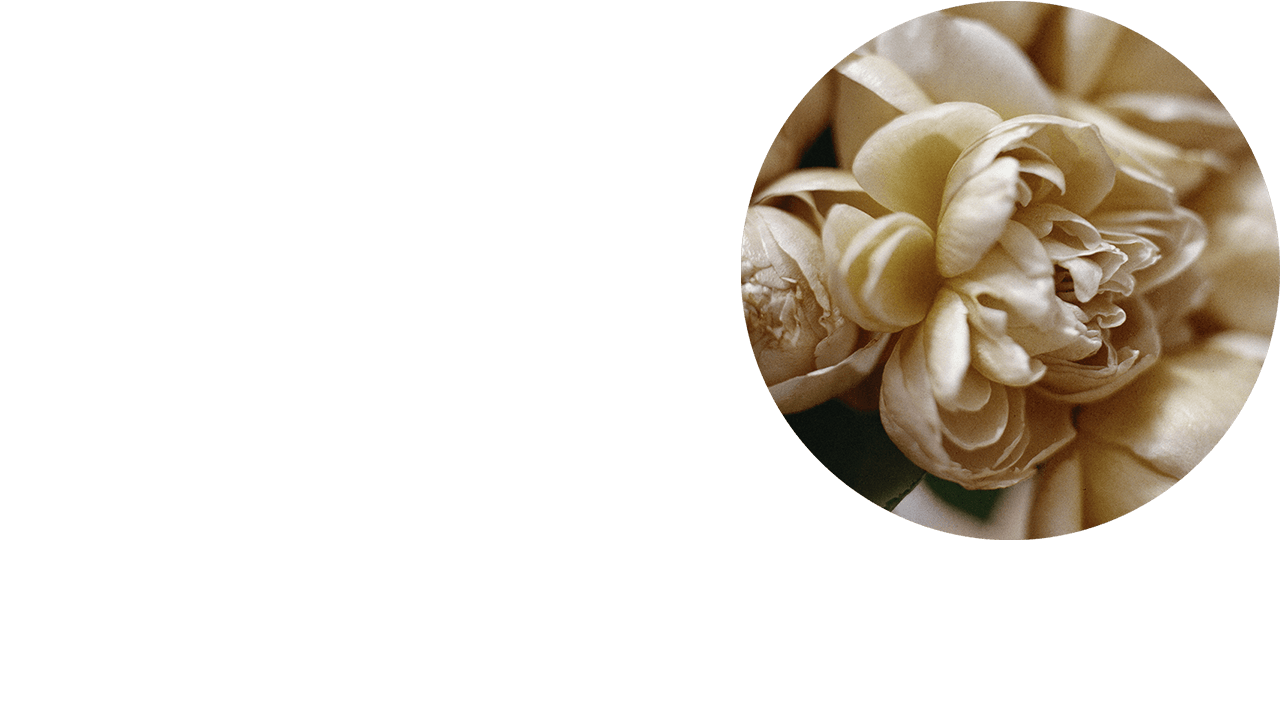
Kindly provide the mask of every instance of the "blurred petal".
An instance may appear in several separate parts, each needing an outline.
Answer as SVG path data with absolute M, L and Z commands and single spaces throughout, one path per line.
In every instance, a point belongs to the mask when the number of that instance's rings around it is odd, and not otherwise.
M 990 109 L 971 103 L 946 103 L 896 118 L 872 135 L 862 147 L 853 163 L 853 173 L 872 198 L 891 211 L 910 213 L 934 228 L 937 224 L 944 188 L 953 165 L 967 146 L 1001 121 Z
M 1122 150 L 1135 161 L 1172 186 L 1178 197 L 1187 196 L 1202 184 L 1212 171 L 1228 169 L 1228 160 L 1219 152 L 1176 144 L 1138 129 L 1098 106 L 1064 97 L 1061 101 L 1064 116 L 1098 126 L 1110 144 Z M 1219 133 L 1206 131 L 1206 135 L 1222 135 Z
M 1156 471 L 1122 448 L 1089 439 L 1077 438 L 1076 442 L 1045 464 L 1029 514 L 1028 537 L 1041 538 L 1065 535 L 1105 523 L 1129 513 L 1158 496 L 1174 484 L 1177 479 Z
M 1216 183 L 1195 200 L 1194 208 L 1204 216 L 1208 226 L 1208 237 L 1201 263 L 1211 282 L 1206 308 L 1215 320 L 1229 328 L 1270 335 L 1275 325 L 1280 287 L 1280 240 L 1269 192 L 1255 160 L 1250 156 L 1235 172 Z
M 1115 93 L 1096 99 L 1098 107 L 1139 131 L 1168 142 L 1178 147 L 1201 150 L 1223 155 L 1233 155 L 1246 146 L 1243 135 L 1228 112 L 1217 99 L 1176 94 L 1160 91 Z
M 1024 48 L 1028 46 L 1039 32 L 1042 24 L 1053 6 L 1034 2 L 982 2 L 951 8 L 945 12 L 983 21 Z
M 1122 446 L 1160 473 L 1179 479 L 1203 459 L 1225 433 L 1242 408 L 1259 374 L 1266 348 L 1266 338 L 1240 334 L 1222 334 L 1191 350 L 1164 358 L 1122 391 L 1102 401 L 1082 408 L 1076 421 L 1082 435 Z
M 900 115 L 929 107 L 933 102 L 909 76 L 888 59 L 854 53 L 835 68 L 836 97 L 834 110 L 833 139 L 839 165 L 848 169 L 865 141 L 879 128 Z
M 1149 502 L 1177 482 L 1209 453 L 1238 415 L 1259 373 L 1266 348 L 1266 338 L 1242 333 L 1219 334 L 1194 349 L 1165 358 L 1127 388 L 1104 401 L 1083 407 L 1077 418 L 1078 434 L 1072 446 L 1051 460 L 1043 469 L 1029 518 L 1029 537 L 1047 537 L 1065 534 L 1109 522 Z
M 1094 97 L 1124 92 L 1158 89 L 1164 92 L 1199 97 L 1212 97 L 1211 91 L 1188 67 L 1167 51 L 1149 39 L 1130 29 L 1122 27 L 1114 41 L 1109 60 L 1090 92 Z M 1086 14 L 1075 9 L 1074 14 Z
M 1074 95 L 1085 97 L 1098 84 L 1124 31 L 1122 26 L 1093 14 L 1064 7 L 1048 21 L 1046 29 L 1033 54 L 1048 81 Z
M 756 182 L 756 189 L 760 188 L 798 167 L 801 157 L 818 136 L 830 125 L 835 89 L 833 76 L 829 73 L 809 90 L 785 122 L 769 149 Z
M 935 102 L 963 101 L 979 103 L 991 108 L 1005 119 L 1035 113 L 1052 113 L 1057 109 L 1052 93 L 1026 55 L 1017 44 L 985 23 L 967 18 L 935 13 L 903 24 L 877 37 L 863 50 L 887 58 L 906 71 Z

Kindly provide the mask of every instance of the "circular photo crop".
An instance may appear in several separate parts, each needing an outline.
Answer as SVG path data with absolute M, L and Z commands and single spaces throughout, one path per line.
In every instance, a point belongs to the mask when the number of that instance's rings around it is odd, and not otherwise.
M 1280 298 L 1280 248 L 1272 205 L 1256 160 L 1231 115 L 1190 69 L 1139 33 L 1084 11 L 1040 3 L 998 2 L 956 7 L 915 19 L 879 35 L 841 60 L 800 101 L 766 155 L 747 211 L 742 242 L 742 299 L 749 339 L 768 391 L 800 440 L 834 475 L 872 503 L 923 526 L 972 537 L 1027 539 L 1066 535 L 1118 519 L 1170 489 L 1211 451 L 1240 412 L 1262 368 Z

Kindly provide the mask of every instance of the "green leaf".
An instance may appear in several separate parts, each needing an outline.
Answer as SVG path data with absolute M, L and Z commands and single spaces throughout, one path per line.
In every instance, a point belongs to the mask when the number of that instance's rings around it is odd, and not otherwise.
M 809 410 L 785 416 L 791 428 L 814 456 L 844 483 L 864 497 L 891 511 L 927 474 L 904 456 L 884 431 L 878 413 L 854 410 L 838 400 L 832 400 Z
M 941 499 L 951 505 L 981 520 L 987 520 L 990 516 L 996 502 L 1003 489 L 981 490 L 968 490 L 957 484 L 937 477 L 930 474 L 926 476 L 925 481 L 930 490 Z

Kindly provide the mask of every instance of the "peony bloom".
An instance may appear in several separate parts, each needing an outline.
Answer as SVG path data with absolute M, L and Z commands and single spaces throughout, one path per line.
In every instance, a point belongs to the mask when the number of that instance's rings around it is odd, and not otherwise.
M 1091 526 L 1129 511 L 1184 475 L 1224 433 L 1256 378 L 1280 294 L 1280 255 L 1266 189 L 1230 116 L 1186 67 L 1139 35 L 1087 13 L 1034 3 L 984 3 L 926 16 L 892 29 L 845 58 L 809 93 L 771 149 L 752 201 L 744 244 L 744 302 L 758 361 L 780 408 L 791 413 L 855 388 L 875 391 L 882 427 L 905 456 L 923 470 L 972 490 L 1005 487 L 1038 475 L 1032 517 L 1037 537 Z M 763 263 L 761 223 L 803 238 L 804 263 Z M 804 142 L 820 139 L 825 128 L 837 168 L 798 168 Z M 1224 368 L 1227 391 L 1207 394 L 1203 369 L 1213 362 Z M 802 307 L 789 335 L 777 320 Z M 1194 417 L 1205 418 L 1205 432 L 1190 441 L 1183 434 L 1198 432 Z M 784 292 L 799 293 L 791 306 L 778 300 Z
M 824 244 L 832 251 L 835 294 L 843 312 L 864 328 L 901 334 L 885 366 L 880 408 L 886 430 L 908 457 L 931 473 L 974 489 L 1007 486 L 1031 475 L 1037 465 L 1072 438 L 1071 405 L 1103 398 L 1122 387 L 1158 357 L 1161 339 L 1145 295 L 1183 270 L 1204 246 L 1204 226 L 1196 215 L 1178 205 L 1172 189 L 1108 146 L 1094 126 L 1047 115 L 1022 116 L 1006 121 L 986 106 L 952 101 L 902 115 L 870 136 L 853 160 L 853 173 L 869 196 L 891 212 L 878 218 L 846 205 L 834 208 L 824 230 Z

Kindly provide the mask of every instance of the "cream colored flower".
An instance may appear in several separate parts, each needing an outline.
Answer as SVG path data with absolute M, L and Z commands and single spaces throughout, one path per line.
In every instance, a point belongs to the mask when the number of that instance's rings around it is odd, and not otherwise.
M 886 364 L 881 392 L 881 418 L 891 437 L 915 463 L 932 473 L 971 488 L 1001 487 L 1029 477 L 1040 463 L 1072 438 L 1070 406 L 1108 396 L 1145 369 L 1161 352 L 1156 320 L 1143 295 L 1176 275 L 1194 259 L 1204 242 L 1204 227 L 1193 213 L 1177 205 L 1171 188 L 1128 162 L 1092 126 L 1048 115 L 1028 115 L 1005 121 L 992 110 L 978 104 L 951 102 L 902 115 L 872 134 L 851 164 L 864 191 L 891 212 L 878 218 L 852 207 L 833 207 L 822 239 L 834 261 L 832 293 L 843 312 L 865 329 L 902 333 Z
M 836 196 L 849 201 L 848 193 L 858 189 L 848 172 L 815 170 L 795 174 L 763 191 L 749 209 L 743 233 L 741 278 L 743 306 L 751 344 L 763 376 L 782 413 L 805 410 L 843 393 L 864 379 L 879 363 L 889 339 L 886 334 L 869 332 L 849 321 L 832 301 L 827 287 L 827 262 L 819 232 L 824 223 L 824 211 Z M 796 209 L 797 215 L 772 205 L 768 201 Z
M 1073 523 L 1080 529 L 1129 511 L 1187 472 L 1222 435 L 1253 384 L 1280 296 L 1280 259 L 1270 204 L 1255 165 L 1236 173 L 1236 162 L 1251 160 L 1232 119 L 1187 68 L 1138 34 L 1084 12 L 1033 3 L 983 3 L 923 17 L 883 33 L 844 60 L 810 93 L 769 155 L 747 234 L 792 235 L 806 261 L 744 263 L 744 298 L 758 359 L 781 408 L 803 409 L 860 384 L 878 389 L 880 418 L 891 439 L 919 468 L 972 489 L 1004 487 L 1049 470 L 1036 501 L 1037 533 L 1053 534 Z M 788 173 L 827 117 L 840 170 L 804 169 Z M 1205 393 L 1212 361 L 1226 367 L 1223 393 Z M 1233 334 L 1204 339 L 1221 328 L 1251 331 L 1248 342 Z M 1188 422 L 1204 422 L 1208 432 L 1187 440 Z M 795 338 L 786 348 L 770 338 Z

